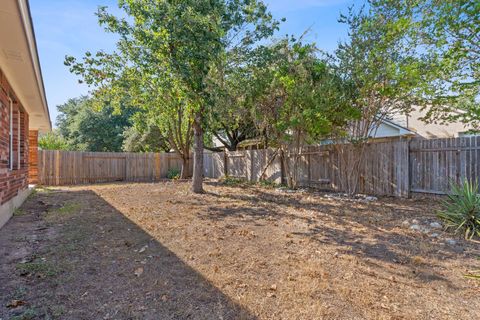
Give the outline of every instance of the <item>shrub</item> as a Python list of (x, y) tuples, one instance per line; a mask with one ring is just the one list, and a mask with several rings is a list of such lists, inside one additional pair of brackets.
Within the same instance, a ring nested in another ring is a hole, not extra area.
[(168, 170), (167, 174), (167, 178), (170, 179), (175, 179), (175, 180), (180, 178), (181, 170), (177, 168), (172, 168)]
[(447, 228), (455, 228), (455, 232), (463, 232), (466, 239), (470, 239), (475, 236), (480, 236), (480, 196), (478, 193), (478, 183), (466, 180), (461, 183), (451, 183), (451, 192), (448, 196), (447, 200), (443, 201), (443, 209), (438, 212), (438, 217), (443, 220)]

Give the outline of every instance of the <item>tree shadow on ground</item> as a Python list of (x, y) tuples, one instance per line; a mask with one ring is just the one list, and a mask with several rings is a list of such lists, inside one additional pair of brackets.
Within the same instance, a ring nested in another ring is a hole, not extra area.
[[(32, 308), (39, 318), (52, 316), (67, 319), (256, 319), (254, 315), (233, 301), (173, 253), (92, 191), (53, 191), (46, 193), (39, 193), (27, 200), (23, 207), (24, 215), (12, 219), (0, 232), (0, 281), (4, 294), (0, 295), (0, 318), (8, 318)], [(46, 276), (35, 271), (18, 274), (18, 263), (32, 263), (48, 265), (52, 272)], [(19, 308), (3, 309), (13, 297), (13, 292), (22, 286), (27, 290), (22, 300), (28, 304)], [(12, 256), (11, 251), (20, 246), (28, 248), (22, 256)]]
[[(279, 224), (286, 219), (298, 221), (307, 226), (298, 231), (292, 230), (293, 235), (318, 243), (319, 245), (334, 246), (339, 253), (389, 264), (400, 270), (408, 270), (409, 276), (413, 277), (422, 282), (443, 281), (453, 288), (452, 284), (444, 277), (436, 273), (432, 269), (439, 266), (441, 260), (454, 260), (468, 252), (478, 252), (470, 243), (462, 242), (455, 246), (446, 245), (424, 235), (399, 230), (402, 220), (416, 218), (425, 214), (425, 203), (402, 202), (397, 199), (385, 199), (372, 203), (355, 203), (341, 200), (331, 201), (305, 201), (305, 197), (314, 197), (320, 195), (311, 193), (297, 194), (278, 194), (273, 191), (252, 187), (241, 187), (238, 193), (209, 194), (221, 202), (238, 201), (249, 203), (248, 205), (226, 206), (210, 205), (202, 217), (218, 221), (230, 218), (241, 218), (243, 222), (259, 225), (260, 221), (274, 221)], [(310, 215), (302, 214), (303, 210), (312, 211), (319, 215)], [(428, 260), (428, 264), (421, 261)]]

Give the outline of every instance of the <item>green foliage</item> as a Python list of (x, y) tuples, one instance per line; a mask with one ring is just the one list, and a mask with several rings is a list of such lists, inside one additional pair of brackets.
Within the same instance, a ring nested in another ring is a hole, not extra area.
[[(120, 18), (108, 13), (106, 7), (101, 7), (97, 14), (100, 23), (106, 30), (119, 36), (116, 53), (98, 52), (94, 54), (87, 52), (80, 63), (73, 57), (66, 57), (65, 63), (88, 84), (96, 87), (95, 95), (105, 97), (115, 105), (119, 105), (121, 101), (126, 101), (142, 110), (143, 118), (151, 119), (162, 131), (163, 135), (169, 138), (169, 143), (185, 160), (188, 156), (192, 138), (192, 132), (195, 131), (196, 147), (195, 152), (200, 158), (203, 151), (203, 130), (206, 126), (205, 116), (213, 106), (210, 96), (211, 90), (207, 84), (210, 71), (218, 63), (222, 62), (227, 52), (241, 53), (246, 52), (259, 41), (271, 35), (277, 27), (277, 23), (268, 12), (262, 1), (254, 0), (222, 0), (202, 1), (194, 0), (174, 1), (152, 0), (139, 1), (135, 0), (123, 0), (118, 3), (127, 17)], [(194, 168), (194, 189), (201, 191), (202, 167), (201, 161), (196, 161), (198, 167)]]
[(59, 114), (57, 118), (57, 125), (61, 134), (68, 142), (72, 149), (83, 151), (102, 151), (117, 152), (121, 151), (124, 138), (123, 133), (125, 129), (131, 126), (131, 118), (134, 112), (133, 108), (121, 106), (122, 112), (117, 112), (111, 104), (97, 98), (91, 98), (83, 96), (78, 98), (70, 99), (65, 104), (58, 106)]
[(235, 177), (227, 176), (225, 176), (220, 179), (220, 181), (221, 183), (227, 186), (238, 186), (250, 184), (246, 179), (239, 178)]
[(38, 144), (39, 148), (43, 150), (69, 150), (72, 148), (71, 147), (65, 138), (57, 131), (53, 131), (42, 135), (39, 137)]
[(480, 196), (478, 192), (478, 183), (472, 181), (464, 180), (461, 184), (451, 183), (451, 192), (448, 196), (447, 200), (443, 202), (443, 209), (438, 213), (438, 217), (443, 220), (447, 228), (454, 228), (456, 232), (463, 232), (466, 239), (470, 239), (476, 236), (480, 236)]
[(170, 179), (176, 180), (180, 178), (181, 170), (177, 168), (170, 168), (167, 173), (167, 178)]
[(262, 180), (255, 182), (249, 181), (243, 178), (234, 177), (228, 176), (224, 176), (219, 180), (223, 185), (235, 187), (257, 186), (264, 188), (275, 188), (280, 186), (282, 186), (272, 181), (266, 180)]
[(343, 80), (339, 77), (327, 62), (317, 57), (318, 49), (312, 44), (305, 44), (294, 39), (286, 39), (275, 44), (269, 48), (270, 54), (266, 70), (261, 64), (256, 76), (260, 81), (259, 87), (261, 91), (258, 102), (254, 110), (261, 131), (266, 132), (269, 138), (281, 145), (291, 143), (298, 139), (308, 142), (315, 142), (330, 135), (334, 129), (345, 127), (349, 121), (355, 117), (354, 111), (346, 98), (348, 92)]
[(52, 265), (44, 261), (40, 260), (35, 260), (37, 261), (23, 263), (19, 263), (15, 266), (19, 273), (23, 275), (30, 274), (43, 278), (46, 277), (52, 277), (57, 275), (59, 271)]
[(416, 93), (428, 102), (424, 105), (428, 112), (427, 119), (434, 121), (438, 120), (453, 121), (461, 120), (478, 128), (480, 127), (480, 51), (480, 3), (475, 0), (442, 1), (438, 0), (371, 0), (371, 9), (379, 19), (395, 19), (398, 24), (386, 24), (386, 32), (391, 35), (398, 34), (399, 23), (404, 30), (400, 34), (405, 45), (411, 48), (411, 58), (421, 58), (426, 66), (420, 70), (424, 82)]
[(143, 127), (138, 125), (134, 125), (123, 132), (124, 138), (122, 147), (123, 151), (130, 152), (169, 152), (171, 148), (167, 138), (163, 136), (163, 134), (159, 127), (154, 125), (148, 125)]
[(81, 208), (80, 204), (76, 203), (72, 203), (70, 202), (63, 205), (63, 206), (53, 211), (52, 213), (59, 214), (71, 214), (77, 211)]
[(295, 188), (297, 184), (297, 168), (304, 145), (308, 143), (316, 143), (336, 133), (344, 131), (350, 120), (355, 119), (356, 115), (349, 98), (349, 92), (343, 80), (327, 61), (317, 58), (318, 49), (312, 44), (304, 44), (299, 40), (287, 38), (268, 47), (260, 48), (263, 52), (260, 59), (254, 69), (251, 99), (252, 112), (258, 131), (262, 133), (265, 145), (276, 146), (282, 150), (281, 157), (285, 165), (289, 188)]
[(427, 63), (416, 55), (416, 49), (404, 41), (414, 26), (413, 22), (394, 15), (386, 15), (376, 11), (374, 7), (367, 10), (363, 9), (356, 11), (351, 8), (347, 15), (341, 15), (339, 22), (349, 25), (349, 37), (348, 41), (341, 43), (335, 53), (335, 63), (339, 74), (346, 83), (346, 87), (350, 104), (355, 110), (358, 120), (349, 126), (347, 138), (352, 142), (363, 141), (374, 135), (382, 120), (396, 114), (408, 114), (413, 105), (425, 102), (417, 93), (424, 84), (423, 76)]

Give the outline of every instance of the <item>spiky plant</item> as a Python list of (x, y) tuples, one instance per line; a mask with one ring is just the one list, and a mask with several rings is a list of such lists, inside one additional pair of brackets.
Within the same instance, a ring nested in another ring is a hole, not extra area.
[(438, 217), (443, 220), (444, 223), (447, 228), (454, 228), (456, 232), (463, 232), (466, 239), (470, 239), (476, 236), (480, 236), (480, 196), (478, 193), (479, 190), (477, 181), (473, 182), (466, 179), (459, 183), (451, 183), (451, 191), (446, 200), (442, 202), (443, 208), (438, 213)]

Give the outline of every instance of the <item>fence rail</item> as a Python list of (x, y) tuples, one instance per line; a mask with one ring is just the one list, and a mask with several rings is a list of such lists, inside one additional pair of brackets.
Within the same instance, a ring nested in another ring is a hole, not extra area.
[[(443, 194), (448, 192), (451, 180), (458, 182), (463, 179), (480, 180), (480, 137), (462, 137), (456, 138), (427, 140), (418, 138), (381, 140), (368, 143), (363, 151), (365, 156), (357, 176), (353, 178), (346, 176), (348, 169), (342, 159), (352, 159), (359, 157), (358, 150), (350, 145), (344, 145), (342, 158), (339, 149), (332, 145), (308, 146), (300, 155), (296, 173), (300, 185), (342, 191), (342, 182), (349, 178), (358, 180), (358, 192), (383, 196), (407, 197), (412, 193), (422, 193)], [(157, 181), (167, 177), (167, 172), (173, 168), (181, 169), (182, 163), (180, 156), (173, 153), (109, 153), (50, 151), (39, 151), (38, 158), (39, 183), (45, 185), (66, 185), (118, 181)], [(216, 153), (206, 152), (204, 156), (204, 176), (212, 178), (218, 178), (226, 174), (230, 176), (243, 178), (253, 182), (263, 179), (281, 183), (286, 176), (284, 167), (276, 150), (270, 149), (263, 149)], [(192, 160), (189, 168), (192, 170)]]
[[(435, 139), (430, 140), (418, 138), (410, 139), (382, 139), (367, 144), (364, 151), (365, 157), (359, 169), (358, 176), (358, 191), (362, 193), (386, 196), (408, 197), (412, 193), (444, 194), (449, 191), (450, 181), (459, 182), (463, 179), (480, 180), (480, 137), (461, 137), (459, 138)], [(340, 182), (349, 178), (344, 176), (348, 171), (337, 150), (331, 145), (307, 147), (301, 155), (297, 175), (301, 186), (318, 187), (338, 191), (343, 191)], [(227, 152), (224, 156), (224, 170), (229, 176), (245, 178), (250, 181), (258, 181), (264, 169), (268, 165), (263, 178), (279, 183), (285, 175), (285, 171), (278, 156), (272, 160), (273, 150), (244, 150), (246, 151)], [(359, 150), (345, 144), (343, 159), (352, 159), (359, 156)], [(209, 176), (217, 179), (223, 172)]]
[(58, 151), (40, 150), (38, 156), (38, 176), (39, 184), (44, 185), (69, 185), (91, 183), (122, 181), (157, 181), (166, 177), (169, 170), (175, 168), (180, 169), (182, 165), (182, 160), (179, 155), (172, 153), (130, 153), (96, 152)]

